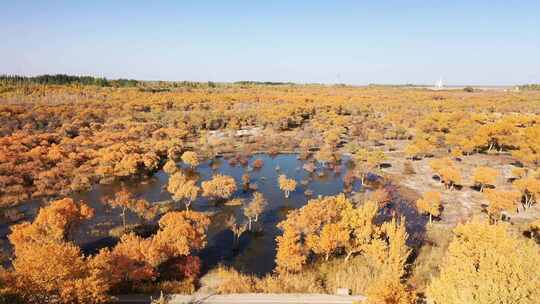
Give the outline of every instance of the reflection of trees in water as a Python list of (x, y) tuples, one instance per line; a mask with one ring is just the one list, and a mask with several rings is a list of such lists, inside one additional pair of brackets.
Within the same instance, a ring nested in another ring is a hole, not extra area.
[[(297, 154), (281, 154), (277, 155), (257, 154), (248, 159), (251, 166), (255, 160), (260, 159), (263, 165), (261, 168), (250, 172), (250, 184), (258, 183), (258, 189), (268, 201), (268, 205), (251, 233), (243, 232), (237, 242), (237, 249), (233, 253), (232, 245), (234, 237), (232, 232), (226, 228), (226, 222), (232, 215), (240, 225), (247, 222), (241, 206), (212, 205), (208, 198), (198, 197), (191, 207), (196, 211), (213, 212), (208, 234), (208, 247), (201, 251), (200, 255), (207, 268), (222, 263), (229, 264), (242, 271), (262, 274), (273, 270), (275, 255), (275, 237), (281, 233), (276, 227), (277, 223), (284, 219), (289, 212), (306, 204), (308, 200), (323, 195), (333, 195), (343, 191), (343, 178), (352, 166), (345, 156), (339, 164), (340, 171), (336, 173), (332, 167), (322, 167), (311, 160), (300, 160)], [(118, 210), (107, 210), (100, 202), (101, 197), (113, 195), (121, 186), (120, 182), (107, 185), (97, 185), (89, 192), (76, 195), (76, 199), (86, 200), (96, 211), (96, 217), (84, 225), (84, 232), (77, 235), (85, 249), (90, 251), (111, 245), (113, 240), (108, 235), (110, 229), (120, 224)], [(165, 202), (171, 199), (170, 195), (166, 190), (168, 175), (163, 172), (159, 172), (144, 183), (139, 180), (127, 180), (123, 185), (138, 198), (143, 198), (151, 202)], [(245, 171), (240, 167), (232, 167), (220, 157), (210, 161), (203, 162), (193, 170), (184, 170), (187, 176), (200, 182), (210, 178), (216, 173), (232, 176), (239, 182)], [(294, 178), (299, 184), (300, 189), (293, 192), (287, 200), (278, 187), (277, 176), (283, 172), (290, 178)], [(392, 207), (397, 214), (402, 214), (407, 217), (409, 230), (420, 231), (421, 224), (415, 224), (414, 207), (397, 205)], [(240, 186), (233, 197), (249, 201), (255, 191), (251, 188), (244, 192)], [(127, 224), (138, 223), (137, 215), (127, 212)], [(359, 191), (359, 184), (355, 181), (353, 190)], [(311, 164), (314, 168), (313, 173), (306, 170)], [(380, 186), (375, 182), (369, 182), (374, 188)], [(280, 173), (274, 170), (275, 166), (280, 166)], [(262, 228), (263, 232), (259, 233), (257, 227)], [(368, 178), (377, 180), (375, 175)], [(89, 236), (90, 230), (95, 235)], [(391, 215), (389, 208), (387, 216)]]

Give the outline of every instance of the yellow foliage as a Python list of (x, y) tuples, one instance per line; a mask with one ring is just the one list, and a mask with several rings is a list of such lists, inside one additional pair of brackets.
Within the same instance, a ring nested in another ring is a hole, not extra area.
[(288, 178), (284, 175), (280, 175), (278, 178), (278, 184), (280, 189), (285, 192), (285, 197), (288, 198), (290, 194), (290, 192), (294, 191), (296, 189), (297, 183), (294, 179), (290, 179)]
[(470, 222), (458, 225), (454, 230), (455, 236), (449, 247), (438, 277), (433, 279), (427, 290), (427, 298), (438, 304), (486, 303), (530, 304), (537, 303), (540, 298), (540, 275), (540, 256), (538, 246), (532, 241), (526, 241), (513, 236), (508, 232), (506, 224), (491, 225), (478, 219), (474, 219)]
[(430, 224), (432, 221), (432, 216), (436, 217), (440, 215), (441, 203), (441, 194), (436, 191), (429, 191), (424, 193), (422, 198), (418, 199), (416, 203), (416, 206), (421, 213), (428, 214), (429, 216)]
[(507, 212), (517, 210), (521, 200), (521, 195), (519, 191), (505, 191), (492, 189), (488, 189), (483, 192), (488, 201), (489, 205), (487, 211), (491, 219), (495, 221), (501, 219), (502, 214), (503, 210)]
[(198, 157), (197, 153), (196, 153), (192, 151), (188, 151), (184, 152), (181, 158), (184, 163), (192, 167), (194, 167), (198, 166), (200, 162)]
[(219, 174), (215, 174), (211, 180), (202, 182), (201, 186), (203, 191), (203, 196), (210, 197), (225, 199), (229, 198), (233, 195), (237, 188), (235, 180), (232, 177)]
[(479, 184), (480, 186), (480, 191), (483, 191), (485, 185), (494, 185), (496, 181), (499, 174), (497, 170), (487, 167), (478, 167), (474, 170), (473, 174), (472, 179), (475, 184)]

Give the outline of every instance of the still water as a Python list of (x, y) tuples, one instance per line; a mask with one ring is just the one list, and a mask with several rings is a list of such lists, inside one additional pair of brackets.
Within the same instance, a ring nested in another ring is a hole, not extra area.
[[(307, 162), (299, 159), (297, 154), (281, 154), (274, 156), (263, 154), (257, 154), (250, 157), (247, 165), (232, 165), (225, 159), (220, 158), (202, 163), (194, 169), (199, 177), (198, 184), (218, 173), (234, 177), (237, 183), (238, 189), (233, 197), (250, 201), (254, 190), (245, 191), (242, 186), (242, 175), (246, 173), (250, 175), (251, 184), (256, 184), (258, 192), (262, 193), (268, 202), (268, 206), (255, 225), (260, 232), (254, 233), (247, 232), (242, 235), (237, 249), (233, 251), (233, 233), (226, 228), (225, 222), (232, 214), (240, 224), (246, 221), (241, 206), (228, 206), (209, 201), (204, 198), (197, 199), (192, 205), (193, 210), (211, 213), (211, 223), (208, 234), (208, 246), (200, 254), (207, 267), (211, 268), (219, 263), (232, 266), (243, 272), (258, 274), (264, 274), (272, 271), (275, 265), (275, 239), (279, 232), (276, 225), (285, 218), (288, 211), (305, 205), (310, 198), (337, 194), (343, 192), (343, 178), (349, 168), (349, 159), (343, 159), (338, 170), (334, 170), (319, 168), (313, 173), (304, 170), (303, 165)], [(118, 211), (105, 208), (100, 202), (105, 196), (111, 196), (119, 189), (120, 185), (96, 185), (90, 192), (74, 195), (76, 199), (84, 200), (96, 209), (96, 217), (80, 229), (79, 239), (85, 251), (91, 252), (100, 247), (114, 244), (115, 240), (106, 236), (110, 225), (102, 224), (114, 222), (117, 226), (120, 222)], [(150, 202), (170, 201), (171, 197), (166, 190), (168, 175), (161, 171), (143, 183), (130, 183), (125, 185), (136, 197), (145, 199)], [(286, 198), (278, 186), (277, 177), (283, 173), (289, 178), (294, 178), (297, 182), (297, 189)], [(253, 169), (252, 163), (259, 158), (265, 163), (261, 169)], [(128, 221), (136, 223), (138, 219), (131, 214)], [(353, 191), (360, 190), (360, 185), (357, 181), (353, 187)], [(313, 194), (309, 197), (304, 194), (306, 190), (311, 190)]]
[[(256, 232), (246, 232), (241, 236), (237, 248), (233, 248), (233, 234), (226, 226), (226, 221), (233, 215), (239, 224), (246, 222), (242, 206), (229, 206), (200, 197), (192, 205), (193, 210), (207, 213), (212, 218), (208, 233), (208, 246), (199, 253), (207, 270), (219, 264), (231, 266), (242, 272), (262, 275), (271, 272), (275, 266), (275, 238), (280, 232), (276, 225), (285, 218), (290, 210), (299, 208), (306, 204), (309, 199), (321, 196), (335, 195), (344, 191), (343, 178), (351, 168), (351, 162), (345, 156), (338, 167), (332, 170), (318, 166), (312, 174), (302, 167), (310, 161), (300, 160), (297, 154), (281, 154), (274, 156), (266, 154), (254, 154), (245, 165), (234, 165), (229, 160), (221, 158), (203, 162), (194, 169), (185, 169), (198, 177), (198, 183), (210, 179), (215, 174), (222, 174), (234, 177), (238, 189), (233, 197), (250, 201), (254, 190), (244, 190), (242, 186), (242, 175), (249, 174), (251, 185), (256, 184), (258, 192), (262, 193), (269, 204), (254, 226)], [(112, 197), (123, 185), (137, 198), (141, 198), (153, 203), (157, 203), (171, 200), (171, 196), (167, 191), (168, 175), (160, 170), (151, 178), (122, 184), (96, 185), (90, 191), (73, 195), (74, 200), (83, 200), (95, 209), (95, 217), (83, 223), (76, 233), (75, 240), (87, 255), (97, 252), (100, 248), (113, 246), (119, 239), (109, 236), (109, 231), (113, 228), (121, 226), (120, 210), (106, 207), (102, 202), (105, 197)], [(395, 216), (404, 216), (409, 234), (409, 246), (421, 241), (425, 232), (426, 218), (418, 214), (415, 207), (398, 196), (393, 201), (390, 207), (381, 211), (380, 220), (386, 220)], [(278, 176), (282, 174), (297, 181), (297, 188), (287, 199), (277, 185)], [(27, 220), (31, 220), (36, 214), (43, 202), (33, 201), (18, 207), (25, 215)], [(5, 250), (10, 251), (8, 240), (9, 224), (0, 224), (0, 234), (3, 239), (2, 246)], [(136, 224), (141, 222), (134, 214), (128, 213), (127, 221)], [(264, 164), (260, 169), (253, 169), (253, 162), (258, 159), (262, 160)], [(351, 189), (353, 194), (361, 189), (360, 184), (357, 180)], [(305, 195), (307, 189), (312, 195)]]

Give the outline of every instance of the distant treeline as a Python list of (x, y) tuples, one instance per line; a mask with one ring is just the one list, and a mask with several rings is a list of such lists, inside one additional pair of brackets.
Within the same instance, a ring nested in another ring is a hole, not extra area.
[[(36, 84), (45, 85), (67, 85), (71, 84), (90, 85), (104, 87), (137, 87), (142, 91), (158, 92), (169, 91), (176, 88), (190, 88), (194, 89), (201, 88), (212, 88), (234, 86), (243, 86), (245, 87), (260, 86), (326, 86), (322, 83), (300, 84), (289, 82), (259, 81), (238, 81), (230, 83), (221, 82), (173, 81), (145, 81), (130, 79), (108, 79), (103, 77), (83, 76), (77, 76), (62, 74), (56, 74), (54, 75), (47, 74), (35, 76), (5, 75), (0, 75), (0, 85), (5, 86), (28, 85)], [(338, 83), (331, 86), (345, 87), (350, 85)], [(391, 85), (384, 85), (370, 84), (370, 86), (382, 86), (387, 87)], [(402, 86), (415, 86), (407, 84)]]
[(540, 90), (540, 84), (527, 84), (519, 86), (519, 89), (522, 90)]
[(267, 81), (263, 82), (259, 81), (237, 81), (233, 83), (239, 85), (267, 85), (271, 86), (276, 85), (295, 85), (295, 83), (291, 82), (273, 82)]
[(61, 74), (50, 75), (46, 74), (47, 75), (31, 76), (33, 77), (14, 75), (0, 75), (0, 84), (9, 85), (34, 84), (55, 85), (77, 84), (86, 85), (92, 85), (106, 87), (133, 87), (138, 85), (139, 81), (131, 79), (120, 79), (110, 80), (105, 78), (88, 76), (76, 76)]

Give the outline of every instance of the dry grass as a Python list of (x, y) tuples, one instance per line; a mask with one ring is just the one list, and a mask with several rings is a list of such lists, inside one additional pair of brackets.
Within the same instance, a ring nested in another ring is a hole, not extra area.
[(242, 274), (235, 270), (231, 268), (227, 268), (220, 266), (217, 270), (217, 275), (219, 279), (219, 285), (217, 286), (216, 291), (221, 294), (238, 293), (248, 293), (255, 292), (255, 285), (254, 281), (255, 277), (250, 275), (246, 275)]
[(191, 294), (196, 291), (196, 287), (193, 281), (191, 280), (185, 279), (187, 280), (175, 281), (167, 281), (159, 282), (157, 289), (168, 294)]
[(369, 285), (377, 278), (379, 271), (374, 265), (376, 265), (369, 257), (363, 256), (357, 256), (352, 258), (347, 262), (342, 259), (335, 259), (317, 266), (317, 270), (324, 278), (325, 286), (327, 293), (335, 293), (336, 289), (341, 288), (347, 288), (351, 290), (352, 294), (365, 294), (366, 291)]
[(431, 280), (432, 277), (437, 276), (445, 254), (452, 237), (452, 233), (450, 233), (446, 227), (435, 224), (427, 226), (426, 242), (424, 244), (420, 249), (413, 265), (413, 270), (409, 282), (418, 292), (423, 292)]
[(136, 293), (142, 293), (149, 294), (161, 292), (167, 294), (191, 294), (196, 291), (196, 286), (193, 280), (186, 279), (184, 280), (175, 280), (161, 281), (156, 283), (152, 282), (145, 283), (138, 286), (132, 290)]
[(352, 258), (346, 263), (343, 258), (339, 258), (323, 263), (318, 263), (308, 268), (297, 274), (272, 274), (261, 278), (251, 275), (242, 274), (231, 268), (221, 267), (217, 269), (217, 274), (219, 278), (219, 283), (216, 289), (218, 293), (222, 294), (237, 293), (251, 293), (255, 292), (266, 293), (335, 293), (338, 288), (347, 288), (351, 290), (353, 294), (364, 294), (369, 286), (377, 277), (379, 271), (374, 267), (375, 263), (365, 256), (358, 256)]
[(306, 271), (299, 274), (271, 274), (261, 278), (251, 275), (242, 274), (231, 268), (219, 267), (217, 273), (220, 282), (216, 289), (219, 294), (240, 293), (322, 293), (326, 292), (323, 286), (323, 282), (321, 276), (314, 271)]
[(299, 274), (293, 274), (271, 275), (256, 280), (256, 288), (259, 292), (270, 293), (325, 293), (324, 282), (322, 277), (315, 271), (305, 271)]

